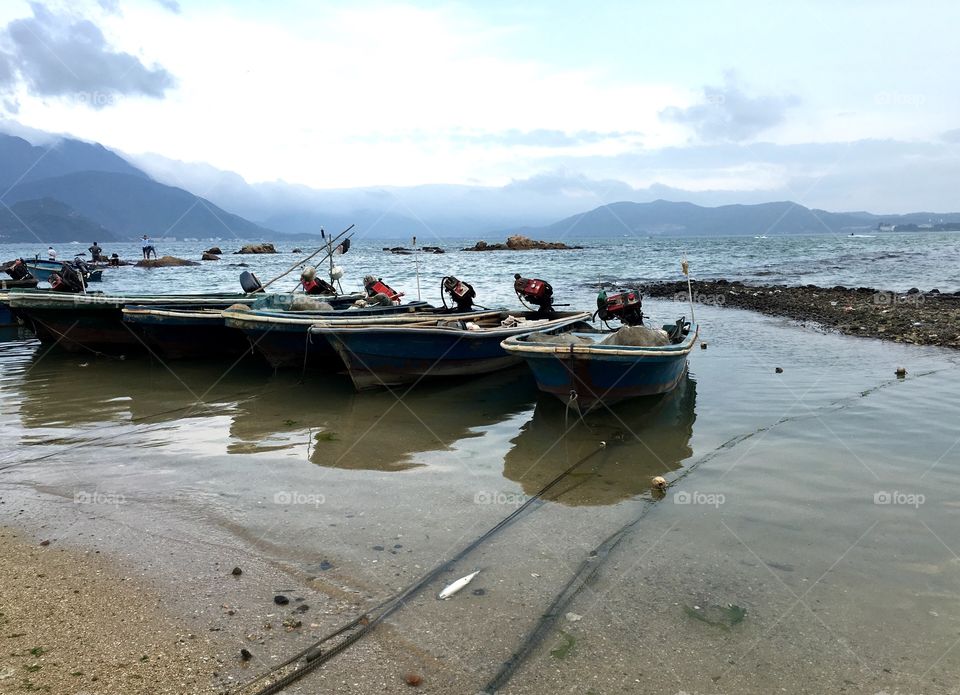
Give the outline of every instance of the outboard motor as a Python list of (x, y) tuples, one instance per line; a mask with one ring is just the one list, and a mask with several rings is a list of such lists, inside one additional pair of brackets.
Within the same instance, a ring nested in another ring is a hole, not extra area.
[(79, 272), (68, 264), (63, 262), (60, 270), (51, 274), (48, 280), (53, 291), (77, 293), (83, 292), (85, 288), (83, 279)]
[(336, 289), (333, 286), (322, 279), (317, 277), (316, 269), (312, 266), (306, 266), (301, 274), (301, 285), (305, 293), (309, 295), (337, 295)]
[[(455, 311), (460, 312), (468, 312), (473, 310), (473, 301), (476, 297), (476, 293), (472, 285), (452, 276), (445, 276), (442, 281), (442, 290), (446, 292), (450, 297), (454, 305)], [(444, 306), (447, 309), (446, 298), (442, 294)]]
[(515, 274), (514, 289), (521, 303), (526, 302), (537, 306), (536, 315), (546, 317), (553, 315), (553, 290), (551, 285), (546, 281), (539, 279), (524, 278), (519, 274)]
[(23, 280), (32, 276), (21, 259), (17, 259), (6, 271), (14, 280)]
[(240, 276), (240, 283), (244, 292), (248, 294), (264, 292), (264, 288), (256, 275), (248, 271), (243, 271)]
[(610, 293), (602, 289), (597, 298), (597, 310), (595, 314), (600, 320), (605, 322), (614, 319), (621, 321), (624, 325), (635, 326), (643, 325), (642, 296), (638, 290), (616, 290)]
[(395, 291), (383, 282), (382, 279), (368, 274), (364, 279), (364, 288), (369, 302), (387, 305), (400, 303), (400, 298), (404, 294)]

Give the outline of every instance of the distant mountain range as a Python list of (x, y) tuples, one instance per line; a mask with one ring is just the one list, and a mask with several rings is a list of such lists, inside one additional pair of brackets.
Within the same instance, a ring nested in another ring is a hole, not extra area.
[(70, 241), (103, 242), (135, 239), (143, 235), (208, 238), (213, 237), (250, 239), (271, 238), (276, 232), (225, 211), (208, 200), (182, 189), (159, 183), (121, 157), (99, 145), (64, 138), (46, 146), (34, 146), (21, 138), (0, 133), (0, 241), (53, 243)]
[[(960, 213), (912, 213), (904, 215), (876, 215), (866, 212), (833, 212), (811, 209), (790, 201), (710, 207), (666, 200), (601, 204), (586, 212), (577, 212), (591, 203), (603, 203), (590, 182), (547, 175), (498, 187), (443, 185), (322, 190), (281, 182), (248, 184), (241, 176), (203, 164), (188, 164), (154, 155), (122, 156), (97, 144), (35, 133), (37, 146), (22, 138), (0, 133), (0, 242), (105, 242), (136, 239), (145, 234), (157, 237), (269, 240), (317, 237), (321, 226), (334, 233), (354, 223), (358, 236), (399, 239), (416, 235), (425, 242), (451, 236), (495, 240), (516, 233), (543, 239), (605, 237), (629, 235), (767, 235), (861, 231), (894, 225), (914, 229), (960, 224)], [(604, 188), (604, 196), (636, 197), (637, 191), (613, 182)]]
[(648, 203), (621, 202), (599, 207), (542, 227), (528, 227), (506, 230), (507, 235), (516, 233), (545, 238), (566, 237), (570, 238), (633, 235), (759, 235), (839, 233), (877, 229), (879, 225), (930, 224), (932, 219), (939, 223), (960, 223), (960, 213), (919, 213), (880, 216), (865, 212), (836, 213), (813, 209), (788, 201), (746, 205), (730, 205), (715, 207), (704, 207), (685, 202), (658, 200)]

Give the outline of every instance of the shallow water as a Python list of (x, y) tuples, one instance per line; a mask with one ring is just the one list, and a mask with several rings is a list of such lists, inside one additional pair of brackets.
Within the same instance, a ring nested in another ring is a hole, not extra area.
[[(202, 543), (211, 530), (303, 579), (374, 602), (401, 588), (492, 526), (576, 461), (593, 456), (529, 512), (451, 569), (451, 579), (482, 568), (475, 585), (485, 593), (437, 603), (428, 591), (390, 619), (397, 641), (443, 659), (456, 674), (455, 692), (478, 691), (523, 641), (554, 597), (602, 539), (640, 518), (565, 610), (583, 618), (558, 622), (504, 692), (782, 692), (950, 693), (960, 671), (960, 544), (955, 540), (960, 508), (960, 426), (954, 401), (960, 382), (957, 353), (825, 334), (747, 312), (698, 305), (706, 349), (693, 352), (688, 377), (675, 393), (579, 418), (540, 393), (522, 368), (473, 380), (425, 384), (410, 391), (353, 394), (345, 377), (277, 373), (245, 362), (239, 366), (100, 359), (46, 352), (32, 341), (0, 342), (0, 493), (5, 501), (46, 524), (76, 530), (107, 522)], [(742, 622), (720, 626), (697, 618), (721, 616), (727, 603), (747, 609)], [(657, 502), (648, 488), (653, 475), (682, 478)], [(650, 300), (646, 311), (669, 321), (683, 306)], [(290, 692), (311, 692), (322, 684), (351, 689), (320, 674)], [(147, 550), (125, 547), (116, 550), (136, 557)], [(908, 368), (906, 380), (893, 376), (898, 365)]]

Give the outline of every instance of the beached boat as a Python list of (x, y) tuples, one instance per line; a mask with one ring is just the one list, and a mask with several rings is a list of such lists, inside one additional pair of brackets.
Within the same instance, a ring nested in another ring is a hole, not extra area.
[(359, 325), (355, 322), (330, 320), (318, 323), (310, 329), (310, 335), (325, 338), (341, 358), (357, 390), (416, 382), (425, 377), (468, 376), (496, 371), (520, 362), (520, 358), (507, 353), (500, 345), (504, 339), (537, 331), (559, 328), (588, 319), (590, 315), (582, 312), (568, 312), (553, 314), (557, 318), (543, 319), (532, 313), (501, 311), (480, 312), (467, 316), (425, 317), (415, 322)]
[[(228, 310), (221, 313), (226, 327), (242, 331), (252, 348), (266, 359), (275, 368), (320, 369), (343, 368), (332, 347), (325, 340), (311, 340), (309, 328), (325, 317), (314, 312), (301, 312), (254, 310), (248, 311)], [(406, 304), (387, 306), (372, 306), (361, 309), (349, 309), (343, 312), (343, 320), (368, 322), (418, 320), (423, 313), (443, 311), (425, 302), (411, 302)]]
[[(43, 260), (36, 259), (34, 260), (25, 260), (24, 264), (34, 278), (42, 282), (48, 282), (50, 275), (61, 270), (64, 262)], [(86, 264), (72, 263), (68, 264), (83, 271), (84, 280), (87, 282), (101, 282), (103, 270), (98, 268), (93, 268)]]
[[(173, 306), (149, 306), (129, 305), (122, 309), (123, 321), (141, 337), (150, 350), (167, 359), (237, 358), (246, 353), (253, 353), (251, 342), (243, 331), (227, 325), (221, 308), (181, 308)], [(295, 304), (288, 295), (264, 295), (251, 305), (251, 310), (258, 310), (262, 307), (289, 307), (288, 311), (263, 313), (302, 320), (306, 326), (330, 314), (330, 311), (294, 310)], [(342, 312), (352, 305), (361, 295), (354, 294), (334, 297), (318, 295), (309, 297), (329, 304), (335, 312)], [(292, 295), (302, 301), (305, 295)]]
[(231, 293), (192, 295), (111, 295), (99, 293), (74, 294), (41, 290), (16, 289), (9, 292), (8, 301), (11, 310), (43, 343), (57, 346), (72, 351), (126, 352), (146, 349), (142, 341), (123, 321), (122, 308), (129, 305), (181, 307), (195, 309), (223, 309), (234, 304), (251, 305), (258, 299), (258, 295)]
[[(511, 355), (526, 360), (541, 390), (556, 396), (566, 403), (571, 401), (572, 393), (576, 394), (573, 400), (580, 409), (586, 411), (601, 405), (607, 406), (631, 398), (665, 393), (676, 387), (686, 371), (687, 358), (698, 337), (698, 327), (682, 320), (656, 331), (642, 326), (625, 326), (615, 331), (597, 331), (588, 324), (558, 326), (532, 335), (509, 337), (501, 345)], [(666, 336), (661, 340), (649, 340), (650, 334), (662, 332)]]

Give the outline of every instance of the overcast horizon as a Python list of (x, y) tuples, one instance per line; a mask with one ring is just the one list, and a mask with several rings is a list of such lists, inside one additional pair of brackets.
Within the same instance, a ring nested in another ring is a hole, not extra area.
[(280, 181), (321, 189), (447, 184), (488, 187), (525, 186), (531, 195), (559, 197), (586, 210), (608, 201), (665, 198), (711, 204), (786, 200), (833, 211), (865, 210), (880, 214), (960, 210), (954, 183), (960, 173), (960, 94), (946, 87), (960, 65), (951, 34), (960, 19), (960, 6), (938, 3), (807, 4), (770, 7), (758, 2), (647, 4), (608, 2), (594, 5), (424, 2), (286, 3), (269, 7), (253, 3), (100, 0), (74, 3), (7, 2), (0, 9), (0, 130), (42, 141), (42, 133), (65, 134), (113, 148), (158, 179), (201, 193), (221, 180), (217, 170), (235, 172), (251, 183)]

